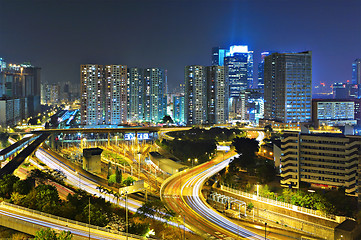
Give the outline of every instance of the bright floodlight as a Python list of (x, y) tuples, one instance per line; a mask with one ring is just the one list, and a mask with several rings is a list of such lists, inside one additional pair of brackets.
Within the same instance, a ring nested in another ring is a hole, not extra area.
[(248, 53), (248, 46), (246, 45), (234, 45), (230, 47), (230, 54), (232, 57), (234, 53)]

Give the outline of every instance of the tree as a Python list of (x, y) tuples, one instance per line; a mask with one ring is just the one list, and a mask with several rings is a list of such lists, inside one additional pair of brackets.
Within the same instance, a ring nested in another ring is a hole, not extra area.
[(165, 115), (162, 120), (162, 123), (173, 123), (173, 119), (168, 115)]
[(60, 200), (57, 189), (53, 186), (49, 185), (40, 185), (35, 188), (36, 189), (31, 190), (24, 200), (24, 205), (27, 207), (52, 214), (57, 214), (59, 211)]
[(256, 155), (256, 151), (257, 153), (259, 149), (259, 142), (255, 139), (246, 138), (242, 137), (237, 137), (233, 139), (232, 145), (235, 147), (236, 151), (239, 155), (239, 157), (235, 159), (232, 163), (241, 168), (245, 168), (249, 171), (249, 168), (254, 168), (256, 164), (255, 159)]
[(58, 234), (53, 230), (49, 228), (45, 229), (40, 229), (40, 230), (36, 232), (34, 239), (37, 240), (71, 240), (73, 236), (71, 232), (69, 231), (63, 231)]
[(7, 147), (9, 144), (8, 140), (9, 138), (9, 134), (6, 132), (1, 132), (0, 135), (0, 142), (3, 148)]
[(116, 177), (115, 175), (116, 181), (117, 183), (121, 183), (122, 181), (122, 173), (120, 169), (119, 170), (118, 166), (116, 166), (116, 173), (115, 171)]
[(249, 203), (248, 203), (247, 207), (247, 211), (252, 211), (252, 210), (254, 207), (253, 203), (251, 202)]
[(31, 185), (29, 180), (20, 180), (16, 182), (13, 186), (13, 190), (18, 193), (24, 195), (28, 194), (30, 191), (32, 186)]
[(20, 179), (18, 177), (11, 174), (7, 174), (9, 175), (5, 175), (0, 181), (0, 195), (1, 197), (10, 198), (11, 195), (14, 190), (14, 186), (16, 182), (18, 182)]
[(134, 234), (142, 236), (145, 236), (150, 230), (150, 225), (147, 223), (131, 223), (129, 226), (128, 230), (130, 234)]
[(164, 204), (161, 200), (155, 200), (153, 201), (149, 201), (145, 202), (140, 208), (139, 207), (136, 214), (142, 218), (148, 217), (157, 218), (163, 218), (167, 220), (175, 216), (175, 214), (174, 212), (167, 209)]
[(264, 131), (267, 132), (272, 132), (273, 130), (271, 125), (267, 125), (264, 127)]
[(260, 182), (265, 183), (267, 183), (273, 181), (276, 177), (277, 171), (276, 173), (276, 168), (274, 165), (273, 161), (266, 160), (264, 161), (258, 161), (262, 163), (260, 165), (257, 169), (257, 176)]
[(131, 177), (127, 177), (123, 182), (124, 185), (128, 186), (132, 185), (135, 180)]

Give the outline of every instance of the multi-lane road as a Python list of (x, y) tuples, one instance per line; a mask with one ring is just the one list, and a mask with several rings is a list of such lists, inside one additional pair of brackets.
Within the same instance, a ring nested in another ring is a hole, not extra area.
[(211, 161), (198, 166), (189, 170), (183, 171), (169, 178), (163, 185), (161, 191), (161, 197), (164, 202), (179, 215), (184, 217), (187, 227), (188, 227), (195, 232), (208, 239), (228, 239), (226, 240), (243, 238), (248, 239), (264, 239), (264, 237), (257, 234), (236, 224), (211, 208), (206, 202), (201, 193), (202, 186), (207, 179), (221, 170), (228, 165), (235, 155), (233, 151), (224, 156), (220, 156)]

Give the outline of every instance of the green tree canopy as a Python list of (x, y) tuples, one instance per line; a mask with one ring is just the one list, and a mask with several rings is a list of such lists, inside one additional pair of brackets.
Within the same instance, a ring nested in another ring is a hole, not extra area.
[(254, 168), (256, 164), (255, 160), (256, 154), (257, 153), (259, 149), (259, 142), (255, 139), (246, 138), (242, 137), (236, 137), (235, 139), (234, 137), (232, 144), (235, 148), (236, 151), (240, 156), (233, 161), (232, 163), (241, 168), (247, 168), (245, 169)]
[(14, 175), (10, 174), (6, 175), (0, 180), (0, 196), (6, 198), (10, 198), (11, 195), (14, 190), (14, 186), (20, 179), (20, 178)]
[(173, 123), (173, 119), (168, 115), (165, 115), (162, 120), (162, 123)]
[(73, 236), (70, 231), (63, 231), (58, 234), (53, 230), (49, 228), (45, 229), (42, 229), (36, 232), (34, 239), (37, 240), (71, 240)]

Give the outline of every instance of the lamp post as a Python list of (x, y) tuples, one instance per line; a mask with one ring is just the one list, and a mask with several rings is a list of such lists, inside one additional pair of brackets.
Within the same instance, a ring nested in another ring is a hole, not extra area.
[(138, 161), (139, 159), (138, 164), (138, 180), (140, 180), (140, 161), (141, 153), (139, 152), (137, 153), (138, 157)]
[(266, 240), (266, 231), (267, 223), (265, 221), (265, 240)]
[(128, 203), (127, 199), (128, 201), (127, 197), (128, 199), (127, 195), (127, 191), (125, 191), (124, 194), (122, 193), (124, 192), (120, 193), (123, 195), (125, 195), (125, 200), (126, 216), (126, 239), (128, 240)]
[(89, 240), (90, 240), (90, 195), (89, 197), (89, 204), (88, 202), (89, 210), (89, 226), (88, 224), (89, 232)]
[(197, 158), (193, 159), (188, 158), (188, 161), (192, 160), (192, 169), (194, 165), (194, 162), (196, 162), (197, 164), (198, 160)]

